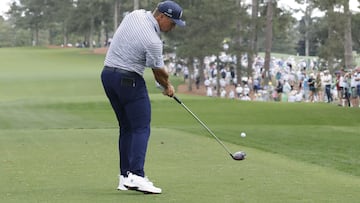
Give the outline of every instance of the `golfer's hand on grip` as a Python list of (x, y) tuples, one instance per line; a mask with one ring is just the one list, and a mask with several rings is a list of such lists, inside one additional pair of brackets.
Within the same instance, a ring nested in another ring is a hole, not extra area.
[(164, 88), (163, 93), (165, 95), (170, 96), (168, 97), (173, 97), (175, 93), (174, 87), (173, 87), (170, 83), (167, 88)]
[(160, 86), (163, 87), (163, 94), (169, 96), (169, 97), (173, 97), (175, 93), (175, 89), (174, 88), (169, 81), (169, 76), (165, 69), (163, 68), (160, 68), (156, 69), (152, 69), (155, 79)]

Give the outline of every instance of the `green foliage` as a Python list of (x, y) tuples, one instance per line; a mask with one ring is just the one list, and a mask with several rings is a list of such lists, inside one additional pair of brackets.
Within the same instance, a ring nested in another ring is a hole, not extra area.
[[(352, 31), (353, 41), (354, 50), (356, 50), (359, 54), (360, 52), (360, 38), (356, 37), (358, 32), (359, 34), (360, 32), (360, 13), (356, 13), (358, 14), (353, 15), (352, 20), (352, 29), (351, 27)], [(359, 64), (358, 62), (357, 64)]]
[(11, 37), (11, 32), (8, 31), (12, 28), (11, 27), (8, 23), (7, 24), (4, 20), (0, 15), (0, 47), (7, 47), (11, 46), (11, 41), (9, 41), (7, 40), (11, 38), (10, 35)]
[[(249, 36), (249, 14), (247, 13), (249, 6), (241, 5), (238, 0), (226, 1), (213, 0), (209, 1), (196, 1), (178, 0), (179, 4), (184, 8), (184, 18), (187, 22), (188, 26), (184, 29), (178, 29), (165, 37), (170, 39), (166, 48), (170, 51), (177, 47), (177, 51), (179, 55), (184, 57), (195, 56), (200, 57), (222, 51), (222, 41), (226, 38), (231, 38), (233, 45), (230, 45), (230, 49), (239, 49), (246, 50)], [(80, 0), (75, 2), (68, 0), (64, 1), (46, 0), (21, 0), (18, 4), (14, 4), (9, 12), (10, 20), (15, 23), (18, 28), (25, 29), (30, 28), (32, 32), (37, 32), (42, 29), (48, 30), (50, 34), (47, 38), (50, 44), (64, 44), (64, 37), (74, 44), (77, 41), (89, 40), (91, 26), (93, 26), (93, 34), (100, 35), (101, 29), (105, 29), (105, 33), (109, 38), (113, 32), (113, 1), (107, 0), (98, 0), (94, 1)], [(286, 41), (277, 39), (285, 39), (289, 29), (284, 29), (278, 34), (282, 36), (275, 40), (281, 45), (274, 47), (285, 52), (292, 49), (289, 43), (296, 44), (290, 41), (291, 38), (286, 37)], [(122, 0), (120, 8), (120, 15), (132, 10), (132, 6), (133, 2), (129, 0)], [(140, 5), (144, 8), (151, 10), (156, 6), (156, 2), (152, 1), (140, 1)], [(288, 26), (289, 19), (281, 18), (279, 25)], [(243, 40), (240, 48), (235, 42), (240, 36)], [(241, 29), (237, 30), (240, 23)], [(41, 40), (34, 39), (40, 43)], [(263, 34), (259, 33), (261, 38)]]
[[(80, 0), (76, 1), (68, 0), (61, 1), (55, 0), (20, 0), (13, 3), (8, 13), (9, 18), (6, 25), (11, 27), (5, 32), (3, 27), (1, 38), (6, 38), (1, 46), (19, 46), (36, 44), (37, 45), (76, 43), (86, 41), (93, 41), (103, 43), (104, 38), (109, 38), (114, 32), (114, 0)], [(218, 54), (222, 49), (222, 41), (226, 38), (231, 38), (229, 52), (238, 55), (245, 52), (254, 53), (264, 51), (265, 31), (265, 4), (260, 4), (259, 15), (256, 32), (252, 32), (250, 23), (251, 19), (249, 11), (252, 6), (237, 0), (226, 1), (216, 0), (177, 0), (184, 9), (184, 18), (187, 22), (187, 26), (183, 29), (177, 28), (174, 32), (164, 35), (166, 52), (177, 52), (178, 56), (186, 58), (193, 57), (201, 58), (206, 55)], [(339, 61), (343, 64), (344, 53), (344, 17), (341, 13), (331, 12), (334, 8), (341, 8), (346, 1), (342, 0), (323, 1), (317, 0), (310, 0), (311, 11), (318, 8), (328, 14), (320, 19), (311, 18), (310, 27), (305, 28), (302, 21), (296, 28), (296, 21), (292, 16), (293, 10), (288, 10), (281, 8), (274, 9), (272, 52), (295, 54), (304, 52), (304, 31), (309, 30), (310, 54), (314, 56), (319, 56), (330, 65)], [(120, 0), (119, 17), (133, 9), (133, 0)], [(357, 18), (354, 13), (352, 26), (354, 49), (359, 52), (359, 40), (357, 36)], [(139, 7), (149, 10), (153, 10), (158, 1), (142, 0)], [(250, 37), (256, 33), (258, 50), (249, 50), (249, 44)], [(333, 35), (326, 34), (326, 28), (333, 30)], [(304, 3), (304, 0), (297, 0), (297, 2)], [(327, 27), (322, 26), (325, 22)]]
[(207, 55), (216, 54), (222, 51), (222, 42), (224, 38), (229, 37), (231, 28), (233, 28), (238, 16), (235, 13), (238, 8), (234, 1), (200, 0), (188, 4), (184, 1), (184, 18), (187, 22), (187, 26), (184, 28), (177, 28), (170, 36), (175, 42), (174, 46), (177, 46), (177, 53), (182, 57), (197, 57), (201, 58)]
[(296, 54), (296, 48), (297, 44), (295, 43), (298, 40), (296, 32), (294, 32), (294, 28), (296, 24), (296, 19), (293, 17), (291, 12), (289, 11), (283, 10), (285, 9), (276, 8), (275, 13), (274, 11), (273, 30), (273, 38), (272, 51), (278, 53)]

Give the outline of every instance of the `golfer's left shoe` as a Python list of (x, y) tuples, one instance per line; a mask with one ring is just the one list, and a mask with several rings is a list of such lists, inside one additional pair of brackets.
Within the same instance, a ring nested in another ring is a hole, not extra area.
[(129, 189), (127, 187), (126, 188), (124, 184), (127, 178), (127, 177), (122, 176), (124, 175), (119, 175), (119, 184), (117, 188), (117, 190), (120, 190), (125, 191)]
[(146, 194), (159, 194), (162, 192), (161, 188), (155, 187), (151, 181), (148, 178), (139, 176), (131, 173), (129, 173), (124, 183), (124, 186), (131, 190), (134, 190), (145, 193)]

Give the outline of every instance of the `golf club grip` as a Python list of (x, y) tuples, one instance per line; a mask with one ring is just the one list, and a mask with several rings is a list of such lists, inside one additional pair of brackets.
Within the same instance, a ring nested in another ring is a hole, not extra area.
[(175, 96), (173, 96), (174, 100), (178, 102), (180, 104), (182, 104), (182, 102)]
[[(157, 86), (156, 84), (157, 88), (158, 88), (164, 91), (164, 87), (160, 85), (160, 84), (156, 82)], [(183, 104), (182, 103), (175, 95), (173, 97), (175, 101), (179, 103), (179, 104)]]

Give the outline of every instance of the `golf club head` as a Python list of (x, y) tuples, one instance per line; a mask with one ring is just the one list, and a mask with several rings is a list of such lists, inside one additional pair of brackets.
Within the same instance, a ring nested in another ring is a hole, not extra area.
[(231, 154), (231, 157), (235, 160), (239, 160), (237, 161), (244, 160), (246, 156), (246, 153), (242, 151), (238, 151), (240, 152), (236, 152), (233, 154)]

